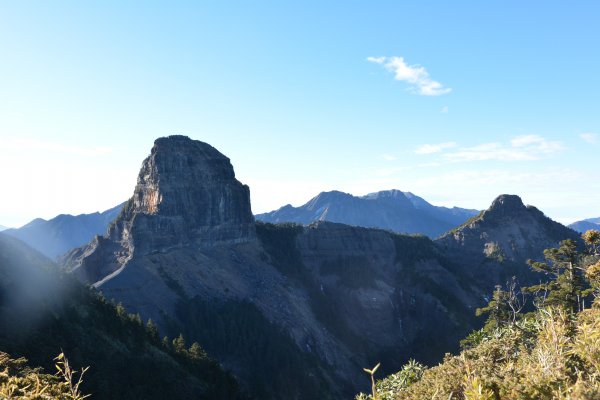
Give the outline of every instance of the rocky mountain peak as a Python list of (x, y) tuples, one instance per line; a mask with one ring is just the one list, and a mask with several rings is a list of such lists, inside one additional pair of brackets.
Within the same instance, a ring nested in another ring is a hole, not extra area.
[(523, 203), (520, 197), (516, 195), (502, 194), (494, 200), (489, 208), (486, 212), (487, 216), (504, 217), (513, 217), (523, 212), (527, 211), (527, 207)]
[[(204, 247), (222, 243), (237, 243), (255, 239), (254, 218), (251, 211), (249, 188), (237, 180), (229, 159), (211, 146), (203, 142), (177, 135), (157, 139), (148, 157), (143, 161), (133, 196), (125, 205), (122, 212), (109, 229), (107, 237), (93, 241), (83, 252), (82, 258), (75, 263), (75, 267), (86, 264), (86, 260), (92, 260), (100, 254), (113, 253), (117, 262), (109, 269), (117, 269), (131, 259), (133, 252), (142, 255), (188, 245)], [(99, 277), (94, 273), (93, 278)]]
[(503, 194), (497, 197), (488, 209), (458, 228), (449, 232), (437, 241), (447, 248), (452, 248), (463, 253), (477, 253), (482, 257), (505, 260), (511, 260), (524, 263), (526, 259), (538, 257), (544, 249), (557, 246), (560, 241), (566, 239), (578, 240), (576, 233), (570, 229), (550, 219), (534, 206), (525, 206), (519, 196)]
[(231, 242), (242, 241), (254, 237), (254, 220), (251, 210), (249, 188), (235, 179), (235, 174), (229, 159), (209, 144), (178, 135), (156, 139), (149, 157), (142, 164), (134, 194), (117, 224), (130, 223), (135, 246), (155, 250), (166, 247), (176, 246), (193, 242), (200, 244), (211, 244), (215, 242)]
[(368, 199), (389, 198), (397, 198), (404, 199), (407, 197), (405, 193), (399, 190), (395, 189), (390, 189), (392, 190), (385, 190), (377, 192), (366, 194), (368, 195), (363, 196), (363, 198)]

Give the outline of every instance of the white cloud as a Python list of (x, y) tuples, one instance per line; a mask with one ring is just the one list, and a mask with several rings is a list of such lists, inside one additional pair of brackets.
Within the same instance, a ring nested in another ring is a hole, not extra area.
[(581, 139), (588, 143), (593, 144), (599, 143), (598, 142), (598, 135), (594, 133), (583, 133), (579, 135)]
[(429, 154), (438, 153), (446, 149), (453, 148), (457, 146), (458, 145), (454, 142), (444, 142), (446, 143), (432, 144), (425, 144), (418, 147), (414, 152), (417, 154)]
[(403, 57), (367, 57), (367, 61), (381, 65), (389, 71), (393, 73), (395, 80), (407, 82), (411, 85), (411, 90), (417, 94), (429, 96), (437, 96), (449, 93), (453, 89), (444, 87), (442, 83), (432, 80), (425, 68), (419, 65), (408, 65), (405, 61)]
[(397, 157), (387, 153), (380, 156), (386, 161), (393, 161), (397, 160)]
[(367, 61), (375, 63), (382, 64), (385, 62), (386, 58), (387, 57), (367, 57)]
[(524, 135), (512, 138), (508, 144), (497, 142), (486, 143), (470, 147), (464, 147), (452, 152), (445, 153), (443, 157), (452, 162), (479, 161), (495, 160), (498, 161), (523, 161), (538, 160), (542, 158), (564, 150), (564, 147), (561, 142), (548, 140), (539, 135)]
[(449, 108), (448, 106), (444, 106), (443, 108), (442, 106), (441, 113), (447, 113), (449, 112)]

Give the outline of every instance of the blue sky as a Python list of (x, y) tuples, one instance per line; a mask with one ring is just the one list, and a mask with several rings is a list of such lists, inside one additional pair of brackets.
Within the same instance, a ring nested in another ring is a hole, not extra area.
[(208, 142), (232, 159), (238, 179), (250, 186), (254, 212), (264, 212), (286, 204), (301, 205), (320, 191), (337, 189), (359, 195), (392, 188), (415, 192), (434, 204), (484, 209), (500, 193), (515, 193), (561, 223), (600, 215), (600, 185), (597, 176), (600, 141), (600, 50), (600, 3), (595, 1), (559, 2), (548, 1), (296, 2), (45, 2), (0, 2), (0, 188), (0, 225), (19, 226), (36, 217), (50, 218), (60, 213), (86, 213), (109, 208), (131, 196), (139, 167), (157, 137), (179, 133)]

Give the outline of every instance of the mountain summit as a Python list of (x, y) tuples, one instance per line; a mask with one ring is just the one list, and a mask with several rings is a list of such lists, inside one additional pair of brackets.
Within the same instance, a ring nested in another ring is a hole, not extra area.
[[(106, 236), (95, 238), (90, 245), (81, 249), (76, 249), (67, 256), (74, 271), (83, 280), (92, 283), (123, 268), (132, 257), (134, 252), (139, 255), (158, 252), (191, 244), (198, 246), (208, 246), (218, 243), (237, 243), (255, 239), (254, 218), (251, 211), (249, 188), (236, 180), (233, 168), (228, 158), (208, 144), (177, 135), (157, 139), (148, 157), (143, 161), (133, 196), (125, 205), (116, 220), (109, 228)], [(115, 255), (108, 264), (97, 262), (101, 258), (105, 259), (109, 254)]]
[(542, 259), (543, 249), (556, 247), (561, 240), (572, 239), (579, 243), (580, 239), (576, 232), (547, 217), (536, 207), (524, 204), (519, 196), (504, 194), (497, 197), (487, 209), (435, 241), (451, 258), (460, 260), (468, 273), (485, 282), (484, 287), (503, 282), (512, 275), (517, 276), (524, 285), (532, 280), (540, 279), (537, 274), (523, 267), (528, 259)]
[(519, 196), (503, 194), (499, 196), (494, 200), (489, 208), (456, 229), (444, 235), (438, 242), (450, 247), (458, 247), (465, 250), (485, 248), (484, 252), (489, 256), (493, 253), (512, 260), (523, 260), (529, 258), (539, 257), (541, 249), (553, 247), (561, 240), (569, 238), (578, 241), (578, 235), (572, 230), (550, 219), (535, 207), (524, 205)]
[(133, 196), (118, 219), (112, 233), (122, 233), (122, 236), (131, 236), (135, 248), (145, 251), (191, 243), (237, 242), (246, 240), (254, 237), (254, 219), (251, 212), (249, 188), (235, 179), (234, 171), (229, 159), (210, 145), (181, 136), (170, 136), (157, 139), (149, 157), (144, 160)]

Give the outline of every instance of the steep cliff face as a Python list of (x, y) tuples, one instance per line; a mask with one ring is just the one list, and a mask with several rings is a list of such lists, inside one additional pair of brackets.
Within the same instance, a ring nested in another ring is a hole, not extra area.
[(149, 157), (143, 162), (133, 196), (125, 205), (121, 213), (110, 227), (106, 236), (95, 238), (90, 245), (74, 251), (66, 256), (67, 264), (82, 280), (93, 283), (110, 279), (131, 261), (134, 253), (139, 256), (188, 245), (200, 247), (214, 245), (218, 243), (239, 243), (255, 239), (254, 220), (250, 208), (249, 188), (237, 181), (230, 160), (208, 144), (181, 136), (172, 136), (156, 140)]
[[(325, 222), (321, 222), (307, 227), (297, 236), (295, 244), (305, 272), (318, 284), (318, 292), (314, 295), (312, 304), (316, 314), (323, 316), (321, 323), (334, 334), (337, 340), (353, 352), (355, 358), (361, 357), (366, 361), (382, 361), (388, 366), (406, 360), (409, 354), (427, 362), (435, 362), (444, 351), (455, 348), (460, 332), (467, 331), (477, 325), (471, 313), (479, 304), (478, 291), (467, 283), (455, 264), (443, 256), (432, 241), (425, 237), (415, 237), (399, 235), (375, 229), (366, 229)], [(442, 329), (447, 335), (440, 335)]]
[[(249, 188), (236, 180), (233, 168), (228, 158), (206, 143), (195, 141), (183, 136), (173, 136), (156, 140), (150, 156), (143, 162), (134, 194), (125, 212), (117, 222), (130, 222), (129, 236), (132, 238), (134, 247), (144, 253), (192, 243), (199, 245), (211, 245), (217, 242), (233, 243), (246, 241), (254, 237), (254, 219), (251, 212), (249, 192)], [(123, 231), (127, 230), (123, 223)]]

